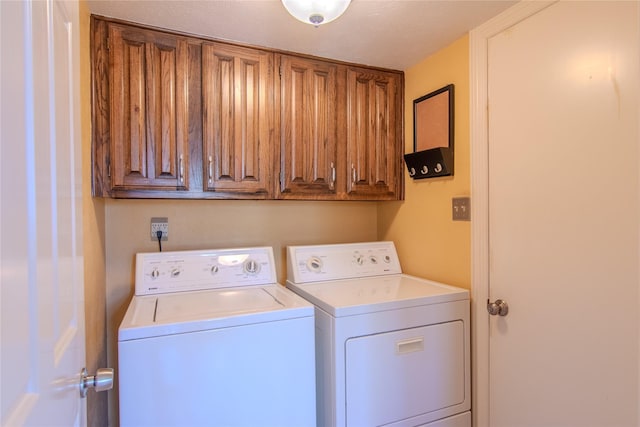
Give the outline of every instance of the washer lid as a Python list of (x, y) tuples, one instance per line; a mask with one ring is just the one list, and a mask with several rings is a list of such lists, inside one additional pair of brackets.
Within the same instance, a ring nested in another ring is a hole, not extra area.
[(280, 285), (275, 284), (257, 287), (244, 287), (139, 296), (135, 295), (119, 328), (119, 341), (222, 328), (303, 317), (313, 316), (313, 308), (311, 304)]
[(447, 285), (440, 283), (403, 274), (396, 275), (328, 281), (322, 282), (297, 284), (287, 281), (287, 286), (301, 296), (335, 317), (349, 316), (386, 310), (390, 310), (469, 299), (469, 294), (468, 290)]

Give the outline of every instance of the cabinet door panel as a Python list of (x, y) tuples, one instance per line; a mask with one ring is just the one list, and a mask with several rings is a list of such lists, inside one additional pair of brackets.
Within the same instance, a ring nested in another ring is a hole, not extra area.
[(394, 105), (394, 94), (389, 92), (395, 91), (395, 87), (384, 82), (376, 82), (373, 83), (373, 94), (375, 100), (372, 107), (372, 112), (374, 120), (373, 127), (373, 145), (371, 154), (373, 158), (371, 166), (371, 183), (374, 185), (392, 185), (394, 182), (393, 167), (394, 149), (396, 136), (390, 123), (391, 118), (395, 116)]
[(281, 163), (280, 196), (286, 198), (306, 198), (314, 196), (333, 198), (336, 194), (336, 181), (337, 99), (337, 65), (328, 63), (287, 56), (282, 56), (280, 64), (281, 75), (280, 80), (281, 136)]
[[(143, 180), (148, 178), (146, 150), (146, 129), (145, 118), (146, 114), (145, 63), (145, 46), (143, 41), (135, 40), (128, 40), (112, 36), (113, 48), (115, 60), (118, 53), (122, 55), (121, 62), (114, 60), (111, 113), (113, 118), (111, 129), (112, 140), (115, 146), (113, 151), (115, 166), (121, 166), (122, 169), (119, 174), (117, 168), (113, 181), (115, 186), (125, 185), (125, 178)], [(115, 144), (116, 140), (122, 143)]]
[(151, 45), (147, 51), (149, 67), (149, 83), (154, 87), (149, 92), (149, 113), (148, 125), (150, 129), (151, 142), (150, 147), (154, 155), (155, 162), (153, 170), (155, 177), (173, 178), (177, 175), (175, 154), (172, 149), (177, 145), (176, 138), (177, 131), (176, 126), (177, 122), (176, 117), (177, 112), (175, 99), (171, 96), (176, 90), (175, 86), (177, 78), (176, 73), (176, 51), (162, 46)]
[(186, 123), (186, 104), (187, 43), (185, 39), (144, 30), (138, 30), (113, 25), (109, 27), (111, 71), (110, 76), (111, 83), (110, 102), (111, 119), (112, 187), (118, 189), (184, 189), (187, 184), (183, 173), (187, 146)]
[(259, 50), (212, 43), (203, 45), (203, 70), (204, 160), (209, 163), (205, 169), (207, 191), (233, 192), (257, 195), (262, 198), (272, 194), (272, 111), (273, 105), (272, 54)]
[[(214, 177), (216, 182), (224, 180), (229, 180), (233, 181), (235, 172), (234, 149), (235, 144), (233, 130), (234, 126), (232, 122), (234, 115), (234, 57), (213, 54), (214, 63), (211, 68), (215, 69), (215, 75), (210, 77), (208, 65), (204, 67), (206, 97), (211, 103), (205, 104), (205, 135), (206, 145), (205, 149), (209, 156), (213, 155), (215, 159)], [(213, 87), (210, 89), (207, 83), (209, 78), (213, 78)], [(205, 46), (205, 62), (210, 57)]]
[(266, 111), (263, 107), (260, 97), (261, 86), (264, 86), (262, 71), (264, 63), (256, 58), (239, 58), (239, 74), (235, 79), (240, 81), (240, 87), (245, 89), (238, 94), (239, 105), (236, 105), (236, 111), (234, 128), (240, 131), (236, 135), (242, 156), (236, 156), (236, 169), (241, 171), (241, 179), (258, 181), (260, 177), (260, 153), (261, 137), (269, 139), (270, 128), (264, 127), (264, 135), (261, 134), (261, 120), (265, 121)]
[(401, 187), (401, 165), (399, 161), (401, 157), (401, 98), (398, 94), (399, 78), (393, 74), (350, 68), (347, 72), (347, 166), (350, 170), (347, 185), (348, 197), (358, 198), (363, 197), (373, 199), (396, 199), (400, 197)]
[(374, 135), (374, 131), (371, 112), (372, 104), (369, 100), (370, 81), (366, 79), (359, 79), (355, 78), (349, 81), (349, 101), (348, 136), (349, 147), (348, 156), (348, 166), (350, 170), (349, 190), (355, 190), (351, 188), (359, 183), (367, 185), (368, 181), (368, 175), (370, 156), (370, 143), (371, 139)]

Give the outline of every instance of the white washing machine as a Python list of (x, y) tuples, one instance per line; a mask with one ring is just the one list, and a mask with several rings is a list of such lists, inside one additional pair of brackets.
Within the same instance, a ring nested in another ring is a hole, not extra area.
[(470, 366), (470, 304), (467, 290), (403, 274), (393, 242), (370, 242), (366, 243), (287, 247), (288, 287), (315, 305), (318, 414), (317, 426), (361, 427), (388, 426), (471, 427)]
[(147, 253), (137, 253), (135, 293), (119, 329), (118, 337), (120, 426), (128, 426), (263, 426), (286, 427), (314, 426), (316, 422), (314, 316), (314, 306), (277, 282), (272, 247)]

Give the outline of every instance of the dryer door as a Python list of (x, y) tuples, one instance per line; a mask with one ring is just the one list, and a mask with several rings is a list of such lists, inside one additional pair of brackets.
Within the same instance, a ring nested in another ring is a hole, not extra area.
[(376, 425), (413, 426), (468, 410), (469, 402), (465, 392), (465, 345), (464, 323), (460, 320), (348, 339), (346, 343), (346, 417), (348, 426)]

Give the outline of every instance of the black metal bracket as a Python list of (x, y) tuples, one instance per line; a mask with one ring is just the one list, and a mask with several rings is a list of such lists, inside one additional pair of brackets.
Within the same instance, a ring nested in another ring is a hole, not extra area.
[(444, 147), (440, 147), (412, 153), (405, 154), (404, 159), (410, 177), (414, 179), (421, 179), (453, 175), (454, 166), (453, 161), (452, 149)]

